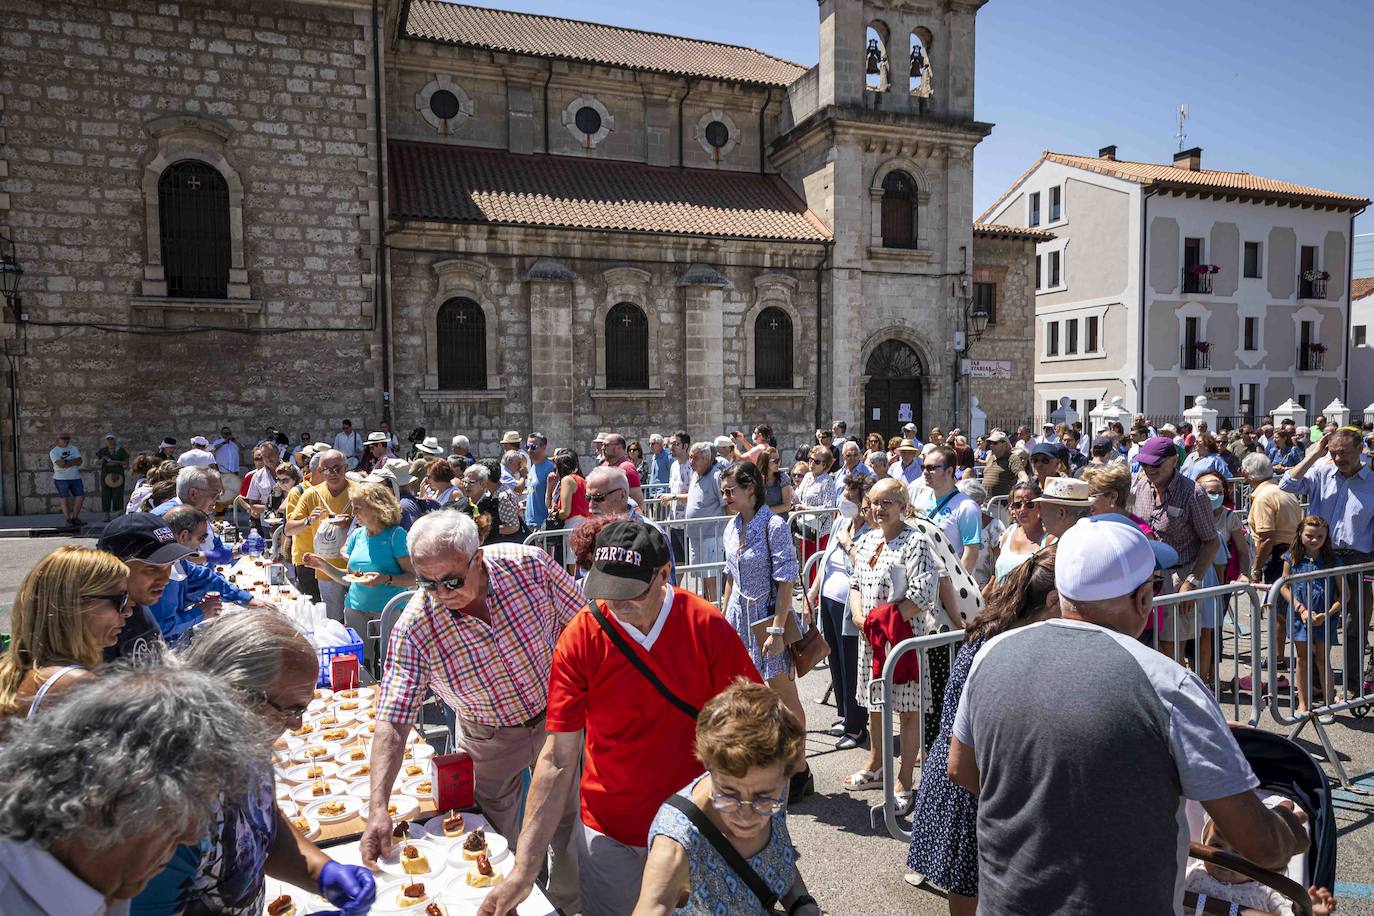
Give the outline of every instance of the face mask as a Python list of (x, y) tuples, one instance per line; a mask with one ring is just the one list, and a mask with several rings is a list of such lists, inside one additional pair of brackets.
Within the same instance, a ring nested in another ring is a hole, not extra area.
[(844, 518), (851, 519), (855, 517), (859, 514), (859, 506), (846, 498), (841, 498), (838, 504), (839, 512)]
[(1220, 493), (1215, 494), (1209, 494), (1209, 499), (1213, 509), (1222, 508), (1224, 501), (1224, 494)]

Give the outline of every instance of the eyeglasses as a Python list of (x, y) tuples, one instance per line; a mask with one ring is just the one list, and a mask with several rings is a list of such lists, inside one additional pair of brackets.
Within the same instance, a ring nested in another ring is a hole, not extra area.
[(459, 591), (465, 586), (465, 576), (455, 576), (434, 580), (423, 578), (416, 575), (416, 584), (419, 589), (426, 592), (434, 592), (441, 586), (449, 591)]
[(885, 509), (888, 508), (901, 507), (904, 505), (901, 501), (894, 499), (881, 499), (874, 503), (876, 507)]
[(942, 464), (936, 465), (927, 464), (923, 466), (923, 472), (940, 471), (946, 470), (950, 466)]
[(603, 502), (612, 494), (622, 490), (625, 488), (615, 488), (605, 493), (596, 494), (588, 493), (586, 498), (591, 502), (599, 503)]
[(734, 813), (745, 807), (749, 808), (758, 816), (767, 817), (772, 815), (783, 808), (785, 803), (784, 799), (765, 796), (758, 796), (747, 802), (731, 795), (717, 792), (713, 792), (710, 797), (711, 804), (714, 809), (723, 813)]
[(808, 460), (810, 464), (819, 465), (825, 465), (829, 463), (826, 460), (821, 458), (812, 458)]
[(88, 597), (93, 600), (101, 600), (108, 601), (114, 604), (117, 612), (122, 613), (128, 604), (128, 591), (116, 594), (94, 595)]
[(1008, 508), (1012, 510), (1019, 510), (1025, 508), (1032, 507), (1034, 503), (1030, 500), (1024, 500), (1026, 501), (1010, 502), (1008, 504)]
[(1144, 462), (1138, 462), (1138, 463), (1143, 471), (1147, 471), (1158, 470), (1163, 467), (1163, 463), (1152, 464)]
[(321, 471), (327, 474), (342, 474), (346, 472), (347, 468), (346, 463), (335, 463), (337, 464), (323, 465), (320, 466)]
[(1097, 492), (1089, 492), (1089, 499), (1096, 499), (1096, 498), (1108, 495), (1106, 491), (1101, 491)]
[(268, 706), (287, 719), (295, 720), (302, 719), (308, 707), (304, 705), (290, 706), (283, 706), (277, 703), (260, 691), (248, 691), (249, 695), (259, 704)]

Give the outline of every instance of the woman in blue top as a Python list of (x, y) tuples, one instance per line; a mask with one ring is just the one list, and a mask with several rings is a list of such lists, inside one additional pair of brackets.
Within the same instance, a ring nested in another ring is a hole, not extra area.
[(1275, 433), (1273, 445), (1266, 451), (1276, 473), (1295, 466), (1301, 462), (1304, 456), (1304, 450), (1295, 442), (1292, 430), (1287, 427), (1280, 427)]
[[(363, 483), (356, 486), (351, 499), (352, 513), (356, 523), (340, 553), (348, 559), (346, 575), (319, 557), (310, 554), (306, 560), (317, 572), (348, 585), (344, 608), (344, 624), (366, 637), (367, 622), (378, 617), (391, 599), (416, 583), (406, 543), (406, 531), (400, 526), (401, 514), (399, 502), (389, 486), (373, 483)], [(374, 665), (377, 651), (372, 642), (364, 639), (365, 662), (370, 666)]]
[[(760, 675), (805, 727), (805, 712), (798, 695), (791, 658), (784, 641), (784, 631), (792, 610), (793, 587), (799, 576), (797, 557), (788, 523), (772, 512), (765, 503), (765, 487), (761, 473), (753, 462), (737, 461), (719, 474), (719, 485), (724, 511), (734, 516), (724, 527), (725, 570), (724, 614), (746, 646)], [(794, 778), (793, 803), (812, 791), (809, 768)], [(767, 636), (761, 641), (752, 625), (768, 617)]]
[(1225, 462), (1219, 455), (1216, 439), (1209, 433), (1203, 432), (1196, 437), (1195, 449), (1185, 461), (1180, 472), (1195, 481), (1204, 473), (1215, 472), (1224, 479), (1228, 476), (1229, 470)]
[[(649, 829), (649, 850), (634, 916), (662, 916), (673, 913), (701, 916), (764, 914), (781, 910), (796, 916), (818, 916), (820, 911), (795, 866), (797, 855), (786, 826), (787, 777), (804, 755), (805, 729), (778, 696), (766, 687), (740, 680), (706, 703), (696, 722), (695, 752), (707, 771), (662, 806)], [(729, 843), (777, 900), (777, 906), (765, 908), (747, 881), (721, 856), (697, 822), (704, 817), (723, 843)]]

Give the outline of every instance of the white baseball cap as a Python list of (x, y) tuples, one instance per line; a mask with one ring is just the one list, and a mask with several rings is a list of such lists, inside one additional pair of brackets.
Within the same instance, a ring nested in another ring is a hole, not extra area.
[(1095, 524), (1081, 519), (1058, 540), (1055, 567), (1056, 587), (1060, 594), (1072, 601), (1101, 601), (1132, 594), (1153, 576), (1156, 566), (1155, 555), (1143, 533), (1133, 526), (1122, 524)]
[(209, 443), (205, 437), (201, 436), (195, 436), (190, 439), (190, 443), (194, 446), (203, 448), (208, 447)]

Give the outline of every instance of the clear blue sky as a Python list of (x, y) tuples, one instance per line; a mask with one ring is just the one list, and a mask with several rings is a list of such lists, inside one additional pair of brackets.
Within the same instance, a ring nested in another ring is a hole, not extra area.
[[(976, 116), (997, 126), (976, 152), (974, 214), (979, 214), (1046, 149), (1087, 154), (1115, 142), (1120, 159), (1167, 162), (1176, 148), (1177, 105), (1188, 104), (1187, 146), (1202, 146), (1204, 167), (1238, 170), (1374, 199), (1374, 61), (1369, 52), (1374, 34), (1374, 3), (1369, 0), (1310, 0), (1298, 4), (1276, 0), (1156, 0), (1146, 4), (1111, 0), (991, 0), (978, 15)], [(468, 0), (479, 5), (576, 18), (750, 46), (810, 66), (818, 57), (818, 18), (815, 0), (641, 0), (631, 3), (602, 0)], [(1357, 231), (1374, 232), (1373, 208), (1357, 221)]]

